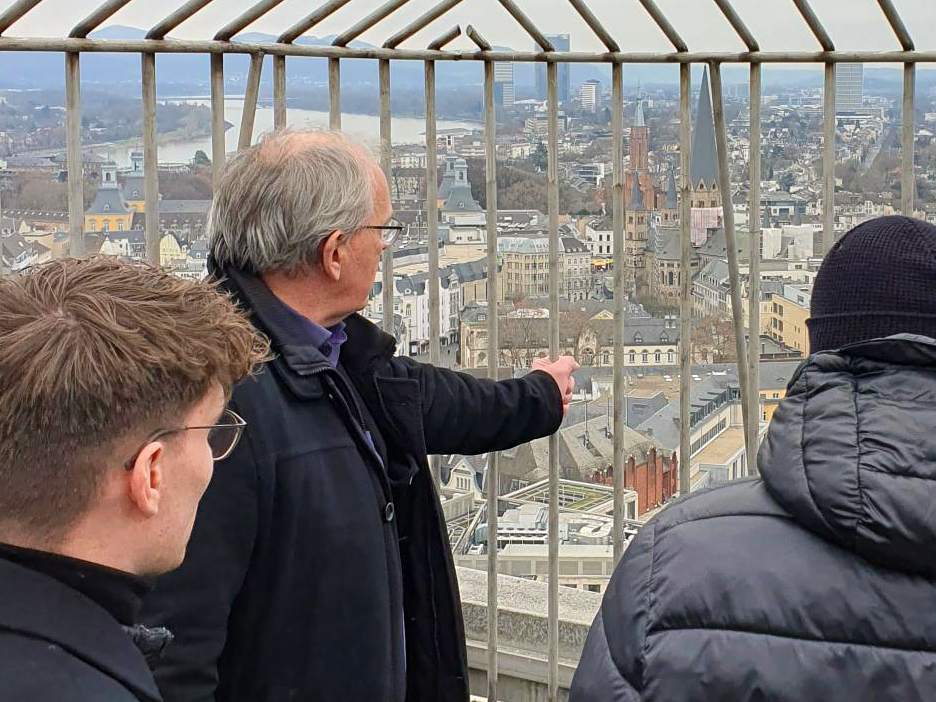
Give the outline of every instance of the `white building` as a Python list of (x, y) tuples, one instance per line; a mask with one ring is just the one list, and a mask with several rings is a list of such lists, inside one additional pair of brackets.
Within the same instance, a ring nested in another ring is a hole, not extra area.
[(593, 112), (597, 112), (601, 106), (601, 93), (602, 91), (600, 82), (594, 79), (585, 81), (580, 87), (579, 99), (582, 109)]

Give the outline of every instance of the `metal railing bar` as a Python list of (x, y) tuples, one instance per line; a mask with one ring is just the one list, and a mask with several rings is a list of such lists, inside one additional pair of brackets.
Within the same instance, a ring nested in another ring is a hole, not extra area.
[[(621, 64), (612, 64), (612, 177), (613, 181), (612, 196), (612, 248), (614, 279), (613, 301), (614, 319), (623, 321), (625, 314), (624, 279), (624, 227), (623, 214), (624, 192), (623, 141), (623, 68)], [(613, 452), (612, 456), (613, 516), (614, 531), (612, 540), (614, 564), (618, 561), (623, 553), (623, 536), (621, 528), (624, 511), (623, 495), (624, 483), (624, 453), (623, 449), (625, 428), (624, 406), (626, 402), (623, 352), (624, 344), (622, 323), (615, 323), (613, 331)]]
[(69, 253), (76, 256), (81, 256), (85, 254), (84, 237), (83, 169), (83, 159), (81, 138), (80, 55), (76, 53), (65, 53), (66, 82), (66, 152), (68, 175)]
[(878, 0), (879, 5), (904, 50), (911, 51), (915, 48), (914, 43), (901, 17), (893, 4), (892, 0)]
[(204, 7), (213, 0), (189, 0), (185, 4), (169, 15), (156, 25), (146, 34), (145, 39), (150, 40), (161, 40), (165, 39), (167, 34)]
[(903, 78), (902, 132), (901, 143), (902, 156), (901, 177), (901, 193), (902, 211), (905, 216), (913, 217), (915, 191), (914, 150), (914, 118), (916, 66), (912, 64), (905, 64)]
[(830, 250), (834, 242), (835, 157), (835, 145), (836, 123), (835, 119), (836, 71), (835, 65), (826, 62), (824, 72), (823, 121), (823, 135), (822, 158), (823, 163), (822, 184), (823, 213), (822, 252), (823, 257)]
[(462, 34), (461, 33), (461, 29), (459, 25), (453, 27), (438, 38), (429, 44), (428, 48), (431, 50), (441, 50), (446, 45)]
[(748, 50), (754, 52), (759, 51), (759, 44), (734, 8), (730, 3), (730, 0), (714, 0), (725, 17), (746, 46)]
[(264, 57), (262, 53), (252, 54), (247, 79), (238, 143), (238, 150), (249, 147), (252, 141), (255, 118)]
[(324, 20), (336, 11), (346, 5), (351, 0), (330, 0), (318, 8), (288, 29), (278, 37), (277, 43), (290, 44), (302, 35)]
[[(484, 61), (484, 111), (486, 214), (487, 245), (488, 353), (488, 373), (490, 378), (498, 380), (499, 358), (497, 220), (497, 204), (494, 84), (494, 62)], [(487, 668), (488, 700), (497, 700), (498, 672), (498, 627), (497, 538), (498, 526), (499, 454), (493, 451), (489, 456), (486, 491), (487, 536), (488, 540), (487, 567), (487, 602), (495, 605), (488, 608)], [(469, 26), (469, 36), (473, 32)]]
[(384, 48), (395, 48), (400, 44), (413, 36), (434, 21), (462, 2), (464, 0), (444, 0), (418, 18), (409, 25), (394, 35), (383, 44)]
[(214, 187), (218, 185), (226, 158), (225, 125), (225, 101), (223, 54), (212, 54), (210, 58), (210, 82), (212, 121), (212, 174)]
[(7, 29), (43, 0), (19, 0), (0, 14), (0, 35)]
[[(558, 66), (555, 62), (546, 65), (548, 115), (547, 176), (549, 288), (549, 352), (551, 361), (557, 360), (559, 353), (559, 239), (558, 226), (559, 204), (558, 169)], [(547, 652), (548, 672), (548, 702), (558, 702), (558, 542), (559, 538), (558, 497), (559, 472), (558, 433), (552, 433), (548, 440), (548, 474), (549, 478), (548, 495), (548, 579), (547, 600), (548, 648)]]
[(554, 47), (546, 38), (543, 34), (517, 5), (513, 0), (499, 0), (501, 4), (508, 12), (536, 43), (540, 46), (543, 51), (548, 52), (554, 51)]
[(158, 168), (156, 109), (156, 77), (155, 54), (145, 52), (141, 57), (141, 69), (143, 123), (144, 169), (145, 232), (146, 260), (155, 265), (159, 265), (159, 213)]
[(406, 4), (410, 0), (390, 0), (356, 24), (338, 36), (332, 43), (333, 46), (340, 47), (346, 46), (352, 41)]
[(467, 36), (478, 46), (481, 51), (487, 52), (491, 51), (492, 47), (472, 25), (468, 25), (466, 32)]
[(285, 127), (287, 122), (286, 101), (286, 56), (274, 56), (272, 65), (273, 71), (274, 124), (274, 129), (281, 129)]
[(688, 52), (688, 47), (676, 30), (653, 0), (639, 0), (645, 9), (676, 50), (678, 52), (683, 53)]
[(750, 195), (749, 211), (750, 251), (748, 298), (749, 302), (748, 319), (748, 398), (750, 418), (746, 440), (748, 475), (757, 475), (757, 447), (760, 425), (759, 378), (760, 283), (761, 241), (762, 237), (760, 213), (761, 185), (761, 122), (762, 66), (755, 63), (750, 66), (749, 100), (749, 161)]
[[(747, 349), (743, 334), (744, 320), (741, 296), (738, 251), (734, 221), (734, 215), (722, 87), (721, 66), (714, 62), (710, 64), (712, 101), (715, 129), (718, 167), (718, 185), (721, 195), (729, 277), (732, 312), (736, 341), (737, 366), (740, 386), (742, 411), (746, 442), (750, 432), (750, 425), (753, 418), (749, 403), (750, 395), (750, 386), (748, 380)], [(747, 446), (749, 454), (753, 447)]]
[[(379, 114), (380, 154), (380, 165), (388, 185), (391, 181), (392, 159), (391, 115), (390, 110), (390, 60), (379, 60), (378, 67), (379, 97), (380, 101)], [(384, 331), (394, 336), (394, 309), (393, 305), (394, 293), (393, 263), (392, 250), (388, 248), (382, 253), (382, 290), (384, 310), (383, 319)]]
[(262, 17), (277, 6), (283, 2), (283, 0), (261, 0), (222, 28), (215, 34), (214, 39), (220, 41), (229, 41), (248, 26)]
[(833, 42), (807, 0), (793, 0), (793, 2), (820, 45), (825, 52), (830, 52), (835, 50)]
[[(426, 157), (426, 193), (428, 260), (429, 334), (430, 338), (429, 353), (429, 363), (435, 366), (439, 365), (441, 360), (440, 331), (440, 294), (438, 236), (438, 179), (436, 105), (436, 80), (435, 63), (427, 60), (424, 65), (425, 83), (425, 135)], [(435, 455), (430, 459), (433, 477), (438, 486), (441, 476), (441, 456)]]
[(641, 52), (531, 52), (493, 51), (483, 54), (478, 51), (450, 51), (419, 49), (386, 49), (375, 47), (349, 47), (257, 42), (220, 42), (212, 40), (130, 40), (0, 37), (0, 51), (23, 51), (100, 53), (143, 53), (250, 54), (260, 52), (268, 54), (316, 58), (469, 61), (491, 60), (497, 62), (631, 63), (666, 64), (715, 62), (722, 63), (847, 63), (936, 63), (936, 50), (892, 51), (870, 52), (866, 51), (712, 52), (679, 52), (663, 53)]
[(129, 3), (130, 0), (107, 0), (73, 28), (68, 36), (71, 38), (84, 38), (120, 9)]
[(679, 134), (680, 149), (679, 214), (681, 260), (679, 286), (679, 313), (680, 327), (679, 338), (680, 389), (679, 402), (680, 434), (680, 447), (678, 473), (680, 495), (687, 495), (690, 490), (691, 448), (690, 403), (691, 381), (691, 297), (692, 287), (690, 218), (692, 185), (690, 181), (691, 137), (690, 123), (691, 111), (690, 101), (691, 89), (690, 83), (691, 65), (683, 62), (680, 66)]
[(568, 0), (589, 27), (602, 42), (610, 52), (616, 52), (620, 51), (620, 47), (600, 21), (594, 14), (585, 2), (585, 0)]
[(329, 129), (337, 131), (341, 129), (341, 72), (340, 59), (336, 58), (329, 58), (328, 63), (329, 112)]

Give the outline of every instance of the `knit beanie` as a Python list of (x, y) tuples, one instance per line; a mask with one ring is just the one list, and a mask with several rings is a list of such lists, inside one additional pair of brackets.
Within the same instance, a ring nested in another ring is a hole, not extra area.
[(811, 353), (824, 350), (835, 350), (852, 343), (904, 333), (936, 338), (936, 226), (906, 216), (886, 216), (862, 223), (845, 234), (830, 250), (819, 269), (813, 288), (811, 300), (811, 318), (807, 320)]

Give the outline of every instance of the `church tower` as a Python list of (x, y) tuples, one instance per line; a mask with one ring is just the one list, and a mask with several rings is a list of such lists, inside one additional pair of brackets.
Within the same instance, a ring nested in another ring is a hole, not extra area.
[(679, 223), (678, 202), (678, 197), (676, 183), (674, 174), (674, 170), (671, 170), (669, 176), (665, 199), (661, 212), (661, 223), (663, 228), (673, 228), (677, 227)]
[(697, 208), (721, 207), (721, 197), (718, 191), (718, 165), (711, 95), (708, 73), (705, 67), (699, 97), (695, 124), (692, 136), (690, 177), (691, 195), (691, 207)]
[(633, 175), (630, 203), (626, 209), (625, 226), (625, 255), (626, 275), (627, 281), (633, 281), (634, 288), (639, 293), (646, 288), (646, 272), (644, 268), (649, 226), (647, 209), (645, 205), (637, 174)]

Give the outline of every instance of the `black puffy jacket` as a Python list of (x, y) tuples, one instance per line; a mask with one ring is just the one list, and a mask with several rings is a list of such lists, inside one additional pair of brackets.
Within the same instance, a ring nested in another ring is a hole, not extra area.
[(857, 344), (836, 353), (820, 353), (806, 360), (791, 380), (788, 395), (776, 412), (758, 460), (763, 479), (747, 480), (692, 496), (673, 505), (642, 529), (619, 563), (587, 641), (569, 696), (573, 702), (624, 701), (744, 700), (848, 702), (859, 700), (936, 700), (936, 341), (922, 337), (900, 336)]

